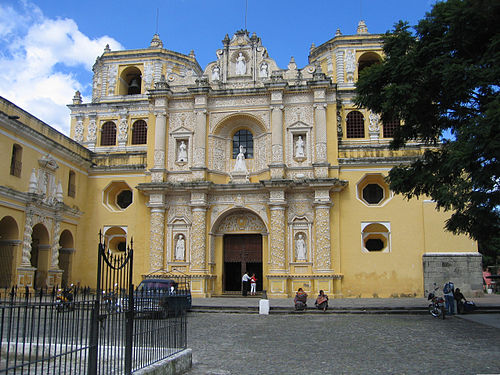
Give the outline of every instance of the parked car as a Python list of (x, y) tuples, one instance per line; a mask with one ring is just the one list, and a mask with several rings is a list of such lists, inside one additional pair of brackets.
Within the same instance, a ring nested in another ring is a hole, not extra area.
[(177, 281), (173, 279), (155, 278), (148, 278), (141, 281), (134, 293), (134, 309), (136, 313), (146, 314), (150, 314), (163, 317), (175, 315), (184, 310), (190, 310), (192, 303), (191, 295), (188, 283), (183, 281)]

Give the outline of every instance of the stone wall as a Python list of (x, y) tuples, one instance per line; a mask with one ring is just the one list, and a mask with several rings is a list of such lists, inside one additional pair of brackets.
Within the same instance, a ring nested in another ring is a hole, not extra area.
[(424, 253), (423, 258), (424, 290), (430, 291), (434, 288), (433, 284), (435, 283), (440, 287), (439, 291), (442, 295), (442, 289), (445, 283), (449, 281), (453, 282), (456, 288), (459, 288), (466, 297), (473, 297), (483, 295), (482, 271), (481, 264), (482, 259), (481, 254), (469, 252), (470, 253)]

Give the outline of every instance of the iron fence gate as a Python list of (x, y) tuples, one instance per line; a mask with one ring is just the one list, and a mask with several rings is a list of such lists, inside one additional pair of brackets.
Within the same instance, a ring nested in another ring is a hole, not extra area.
[(96, 297), (91, 317), (91, 326), (89, 352), (89, 360), (88, 375), (119, 373), (131, 374), (132, 370), (132, 347), (133, 313), (134, 309), (132, 276), (133, 272), (133, 240), (122, 254), (114, 254), (108, 250), (101, 232), (99, 236)]

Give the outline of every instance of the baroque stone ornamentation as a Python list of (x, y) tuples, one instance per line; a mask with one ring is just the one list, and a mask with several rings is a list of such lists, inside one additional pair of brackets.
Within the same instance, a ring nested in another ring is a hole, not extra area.
[(380, 129), (380, 115), (376, 114), (378, 113), (370, 112), (369, 115), (369, 131), (374, 132), (378, 132)]
[(109, 66), (108, 71), (108, 90), (107, 95), (111, 96), (115, 95), (115, 89), (118, 71), (118, 66), (114, 64)]
[(316, 220), (316, 255), (315, 253), (316, 268), (322, 270), (330, 270), (331, 268), (330, 234), (330, 221), (329, 219), (330, 211), (328, 206), (316, 206), (315, 212)]
[(193, 228), (191, 244), (191, 250), (190, 254), (191, 264), (191, 270), (205, 270), (206, 250), (206, 245), (205, 241), (206, 231), (206, 208), (201, 208), (195, 207), (192, 212), (193, 222)]
[(261, 233), (266, 231), (265, 225), (259, 216), (255, 214), (248, 211), (237, 213), (229, 215), (223, 219), (219, 225), (218, 230), (219, 233), (226, 233), (249, 232), (254, 232)]
[(270, 212), (271, 220), (271, 226), (270, 235), (271, 239), (270, 254), (270, 258), (271, 268), (274, 270), (284, 270), (286, 258), (285, 257), (285, 209), (281, 207), (273, 207)]
[(78, 116), (77, 119), (74, 136), (75, 141), (79, 142), (79, 143), (83, 142), (83, 135), (84, 131), (83, 120), (82, 116)]
[(153, 271), (163, 269), (164, 247), (164, 243), (165, 213), (163, 209), (159, 209), (153, 208), (151, 211), (151, 219), (150, 240), (150, 270)]
[(51, 268), (54, 269), (58, 269), (59, 267), (59, 254), (60, 226), (60, 222), (59, 220), (55, 220), (55, 222), (53, 232), (53, 242), (52, 247)]
[(96, 142), (97, 138), (97, 128), (96, 121), (95, 117), (91, 117), (89, 121), (88, 129), (87, 134), (87, 141), (90, 142)]
[(21, 264), (31, 266), (30, 260), (31, 258), (31, 249), (33, 225), (33, 219), (31, 211), (27, 211), (26, 214), (25, 224), (23, 236), (23, 240), (22, 257)]
[(347, 82), (349, 83), (353, 83), (354, 81), (354, 73), (356, 69), (356, 65), (355, 50), (351, 49), (346, 50), (345, 61), (345, 68), (347, 76)]

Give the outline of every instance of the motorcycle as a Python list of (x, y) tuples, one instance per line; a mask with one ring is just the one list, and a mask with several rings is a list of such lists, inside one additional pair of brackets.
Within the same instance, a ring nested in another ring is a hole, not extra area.
[(57, 294), (56, 301), (56, 308), (57, 312), (71, 311), (74, 310), (73, 295), (71, 289), (64, 289), (66, 290), (59, 289)]
[[(445, 302), (444, 298), (435, 294), (439, 287), (435, 287), (435, 289), (429, 293), (428, 294), (428, 300), (431, 301), (428, 308), (430, 313), (433, 317), (445, 319), (446, 311), (445, 306)], [(436, 284), (433, 285), (436, 286)]]

